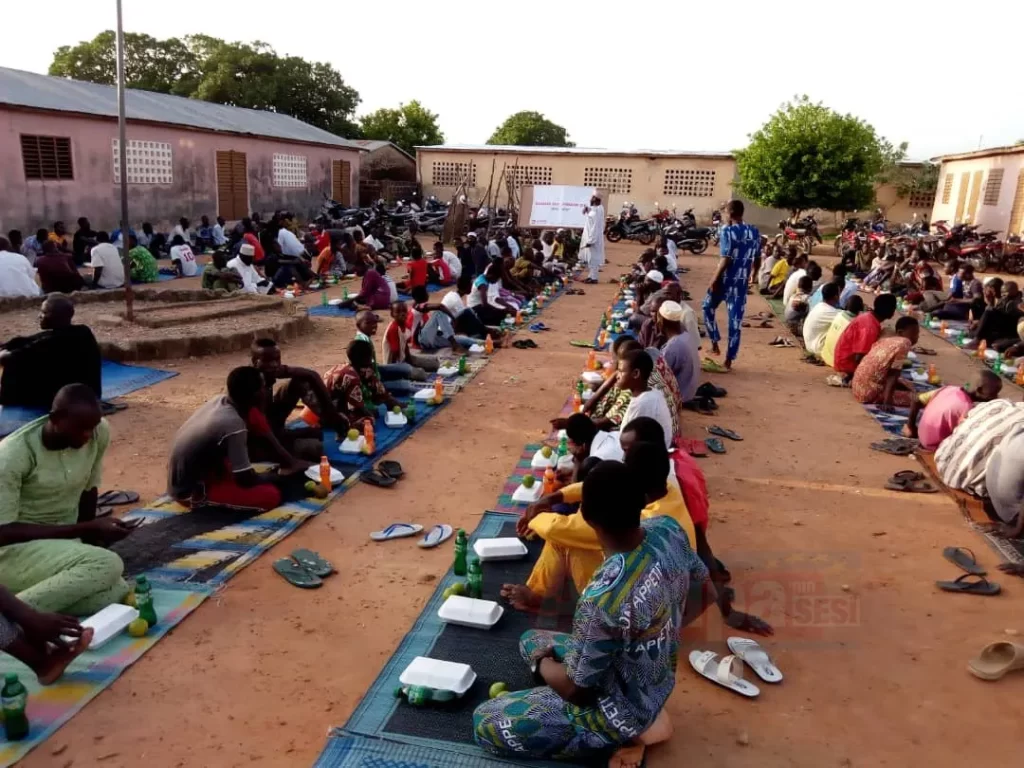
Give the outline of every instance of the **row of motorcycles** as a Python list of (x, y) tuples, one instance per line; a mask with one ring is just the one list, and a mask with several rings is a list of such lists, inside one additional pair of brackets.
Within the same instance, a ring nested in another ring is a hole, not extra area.
[(636, 241), (643, 245), (652, 245), (661, 234), (674, 242), (678, 248), (696, 254), (704, 253), (709, 244), (718, 244), (718, 227), (720, 223), (721, 214), (717, 210), (712, 214), (712, 227), (698, 227), (692, 208), (677, 216), (675, 210), (660, 209), (656, 203), (656, 213), (650, 218), (642, 220), (635, 205), (627, 202), (623, 206), (618, 216), (610, 216), (606, 219), (605, 238), (611, 242), (618, 242), (624, 240)]
[[(407, 233), (411, 223), (415, 222), (420, 232), (441, 235), (450, 207), (433, 196), (423, 201), (422, 205), (401, 200), (389, 207), (382, 198), (366, 207), (351, 207), (345, 206), (325, 196), (320, 213), (316, 218), (317, 223), (328, 229), (348, 229), (359, 227), (367, 232), (382, 227), (386, 235), (399, 238)], [(513, 223), (509, 218), (507, 210), (498, 208), (493, 211), (484, 206), (469, 211), (466, 226), (473, 230), (491, 226), (510, 227)]]
[(999, 231), (992, 230), (979, 230), (978, 226), (965, 223), (950, 225), (945, 219), (931, 223), (916, 220), (893, 228), (887, 220), (876, 217), (873, 221), (866, 222), (853, 218), (848, 219), (835, 243), (836, 256), (858, 251), (873, 243), (876, 247), (893, 246), (908, 246), (921, 249), (935, 261), (947, 261), (951, 259), (972, 265), (977, 272), (997, 271), (1017, 275), (1024, 274), (1024, 246), (1019, 235), (1011, 237), (1004, 241), (998, 238)]

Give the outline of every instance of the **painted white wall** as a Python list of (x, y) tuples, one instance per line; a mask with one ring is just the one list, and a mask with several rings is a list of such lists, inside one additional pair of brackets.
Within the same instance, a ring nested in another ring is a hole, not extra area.
[[(965, 210), (960, 220), (969, 219), (972, 224), (977, 224), (979, 228), (996, 230), (1004, 237), (1009, 234), (1007, 230), (1018, 185), (1018, 176), (1024, 169), (1024, 147), (1019, 153), (996, 155), (987, 157), (945, 161), (940, 167), (937, 191), (931, 221), (945, 220), (951, 223), (961, 223), (955, 217), (962, 179), (962, 174), (967, 173), (968, 190), (965, 203)], [(1003, 176), (997, 204), (985, 205), (984, 192), (990, 171), (997, 168), (1003, 168)], [(976, 208), (973, 212), (967, 209), (973, 192), (970, 188), (977, 170), (982, 172)], [(948, 203), (942, 203), (942, 196), (947, 174), (953, 174), (953, 185)]]

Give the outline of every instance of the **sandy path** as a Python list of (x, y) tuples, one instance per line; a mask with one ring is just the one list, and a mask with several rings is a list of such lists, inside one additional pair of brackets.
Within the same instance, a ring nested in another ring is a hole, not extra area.
[[(651, 766), (800, 766), (903, 765), (914, 759), (933, 765), (1010, 765), (1017, 750), (1024, 676), (989, 685), (967, 675), (965, 661), (985, 643), (1020, 625), (1022, 584), (1003, 577), (1004, 596), (988, 599), (939, 593), (931, 582), (957, 574), (939, 553), (946, 544), (971, 546), (991, 569), (997, 559), (944, 496), (901, 496), (880, 490), (887, 476), (913, 462), (872, 453), (867, 444), (882, 432), (847, 392), (824, 387), (822, 369), (800, 364), (797, 351), (766, 347), (776, 330), (747, 330), (736, 372), (714, 379), (730, 390), (715, 418), (687, 416), (688, 433), (697, 437), (710, 422), (733, 428), (746, 437), (725, 455), (704, 460), (712, 501), (711, 542), (732, 571), (740, 605), (771, 620), (779, 632), (769, 644), (788, 679), (751, 703), (694, 676), (684, 657), (691, 647), (724, 649), (724, 627), (716, 615), (686, 631), (678, 685), (669, 705), (677, 730), (670, 744), (651, 752)], [(321, 750), (328, 727), (342, 724), (414, 619), (449, 563), (450, 548), (428, 553), (406, 544), (370, 545), (365, 534), (396, 518), (427, 524), (444, 521), (470, 529), (496, 496), (522, 445), (546, 433), (547, 419), (561, 407), (585, 355), (566, 341), (590, 336), (614, 288), (606, 283), (579, 297), (562, 297), (543, 317), (555, 330), (538, 338), (540, 351), (503, 351), (455, 402), (394, 452), (410, 474), (391, 492), (360, 485), (288, 539), (282, 547), (312, 546), (339, 566), (340, 573), (312, 594), (295, 590), (271, 573), (272, 552), (245, 570), (22, 764), (30, 767), (78, 765), (129, 766), (309, 766)], [(227, 371), (247, 358), (236, 354), (181, 362), (181, 376), (127, 398), (133, 407), (111, 419), (114, 435), (105, 487), (135, 487), (148, 499), (161, 491), (169, 437), (192, 410), (220, 388)], [(321, 369), (341, 355), (352, 332), (352, 320), (317, 320), (318, 333), (285, 347), (284, 360)], [(938, 367), (948, 381), (966, 380), (972, 362), (951, 347), (927, 336), (922, 342), (939, 350)], [(699, 301), (715, 260), (706, 256), (682, 260), (693, 269), (684, 282)], [(637, 250), (611, 246), (609, 277)], [(751, 298), (749, 312), (767, 308), (759, 298)]]

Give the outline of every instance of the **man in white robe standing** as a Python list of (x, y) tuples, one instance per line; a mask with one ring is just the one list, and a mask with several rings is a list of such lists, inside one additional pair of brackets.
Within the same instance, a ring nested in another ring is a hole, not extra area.
[(593, 284), (598, 282), (598, 273), (604, 262), (604, 236), (605, 214), (601, 199), (596, 193), (591, 198), (589, 208), (584, 209), (585, 220), (581, 240), (581, 246), (580, 259), (581, 263), (589, 265), (589, 271), (588, 278), (583, 282)]

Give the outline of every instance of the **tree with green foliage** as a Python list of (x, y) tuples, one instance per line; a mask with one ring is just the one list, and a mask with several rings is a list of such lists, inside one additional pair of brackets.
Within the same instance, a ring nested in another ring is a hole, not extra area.
[(360, 118), (361, 131), (364, 138), (390, 141), (408, 153), (413, 154), (416, 146), (430, 146), (442, 144), (445, 137), (438, 125), (438, 115), (430, 111), (417, 101), (413, 100), (407, 104), (400, 104), (398, 108), (381, 108)]
[[(250, 44), (225, 41), (205, 34), (160, 40), (144, 34), (125, 33), (125, 70), (127, 87), (176, 95), (233, 106), (273, 111), (288, 115), (343, 137), (356, 137), (360, 134), (352, 116), (360, 100), (356, 90), (346, 85), (341, 75), (328, 64), (310, 62), (295, 56), (280, 57), (269, 44), (257, 41)], [(116, 84), (116, 35), (108, 30), (97, 35), (93, 40), (58, 48), (49, 70), (50, 75), (110, 85)]]
[(531, 111), (521, 111), (509, 117), (495, 131), (487, 143), (493, 145), (572, 147), (576, 145), (569, 140), (568, 134), (565, 128), (549, 120), (539, 112)]
[(874, 185), (886, 161), (884, 153), (889, 145), (877, 136), (872, 126), (851, 115), (842, 115), (803, 96), (783, 105), (750, 139), (748, 146), (736, 152), (738, 176), (737, 191), (762, 206), (789, 210), (795, 218), (802, 211), (815, 208), (831, 211), (857, 211), (869, 207), (874, 201)]

